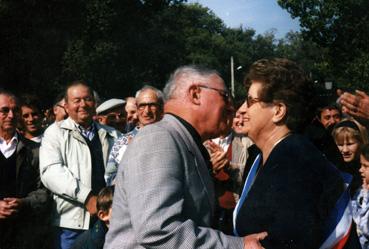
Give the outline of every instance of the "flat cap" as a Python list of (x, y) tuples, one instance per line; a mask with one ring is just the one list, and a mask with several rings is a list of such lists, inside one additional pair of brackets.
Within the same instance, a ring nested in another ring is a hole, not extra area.
[(118, 99), (114, 98), (112, 99), (106, 100), (106, 101), (102, 103), (96, 108), (96, 112), (98, 115), (108, 110), (125, 104), (126, 102), (126, 101), (122, 99)]

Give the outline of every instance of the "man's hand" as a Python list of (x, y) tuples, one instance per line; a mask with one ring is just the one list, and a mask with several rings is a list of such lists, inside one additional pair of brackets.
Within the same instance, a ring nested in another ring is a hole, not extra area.
[(263, 233), (252, 234), (244, 237), (244, 249), (265, 249), (260, 243), (261, 240), (266, 239), (264, 238), (268, 235), (267, 232), (261, 232)]
[(85, 204), (85, 206), (87, 210), (90, 214), (91, 215), (96, 215), (97, 213), (97, 206), (96, 208), (97, 197), (91, 194), (87, 197)]
[(340, 97), (340, 102), (343, 106), (342, 111), (345, 113), (357, 118), (363, 118), (367, 120), (369, 119), (369, 97), (366, 93), (362, 91), (356, 90), (356, 94), (355, 95), (347, 92), (344, 92)]
[(23, 204), (22, 199), (16, 198), (5, 198), (2, 200), (0, 200), (0, 219), (5, 219), (10, 218), (14, 216), (18, 213), (21, 208)]

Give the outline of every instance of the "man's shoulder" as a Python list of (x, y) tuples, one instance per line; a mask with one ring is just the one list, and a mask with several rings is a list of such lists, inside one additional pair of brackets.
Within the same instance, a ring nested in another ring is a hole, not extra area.
[(121, 136), (121, 133), (119, 131), (112, 127), (105, 125), (95, 122), (95, 124), (97, 131), (101, 131), (102, 130), (109, 134), (111, 136), (115, 138), (116, 139)]

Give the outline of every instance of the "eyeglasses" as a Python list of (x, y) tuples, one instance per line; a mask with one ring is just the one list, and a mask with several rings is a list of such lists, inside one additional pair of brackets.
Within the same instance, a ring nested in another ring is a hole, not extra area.
[(8, 115), (11, 110), (13, 114), (18, 115), (20, 114), (20, 110), (17, 106), (16, 108), (15, 108), (4, 107), (0, 108), (0, 113), (5, 116), (7, 116)]
[(228, 102), (230, 98), (230, 94), (228, 90), (224, 90), (211, 87), (203, 85), (197, 85), (201, 88), (203, 88), (213, 90), (218, 92), (223, 98), (226, 102)]
[(125, 119), (125, 114), (121, 113), (110, 113), (106, 115), (106, 118), (109, 120), (118, 120), (118, 119), (120, 120)]
[(159, 106), (159, 104), (154, 102), (151, 102), (147, 103), (141, 103), (137, 105), (138, 110), (142, 111), (147, 107), (152, 110), (154, 110), (158, 108)]
[(247, 107), (249, 108), (254, 104), (258, 102), (262, 102), (263, 101), (258, 98), (254, 98), (250, 96), (247, 96), (246, 103), (247, 103)]

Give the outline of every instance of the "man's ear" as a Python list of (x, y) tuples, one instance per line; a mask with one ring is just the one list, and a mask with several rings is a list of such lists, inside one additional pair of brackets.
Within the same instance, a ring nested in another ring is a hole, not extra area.
[(278, 104), (274, 104), (273, 110), (274, 114), (272, 118), (272, 121), (275, 123), (279, 123), (286, 118), (287, 112), (287, 106), (283, 103), (276, 103)]
[(97, 120), (100, 124), (103, 120), (104, 119), (100, 116), (97, 116)]
[(201, 93), (200, 87), (199, 87), (195, 85), (191, 85), (188, 90), (189, 100), (190, 98), (191, 103), (196, 104), (194, 105), (199, 105), (200, 103), (200, 91)]

